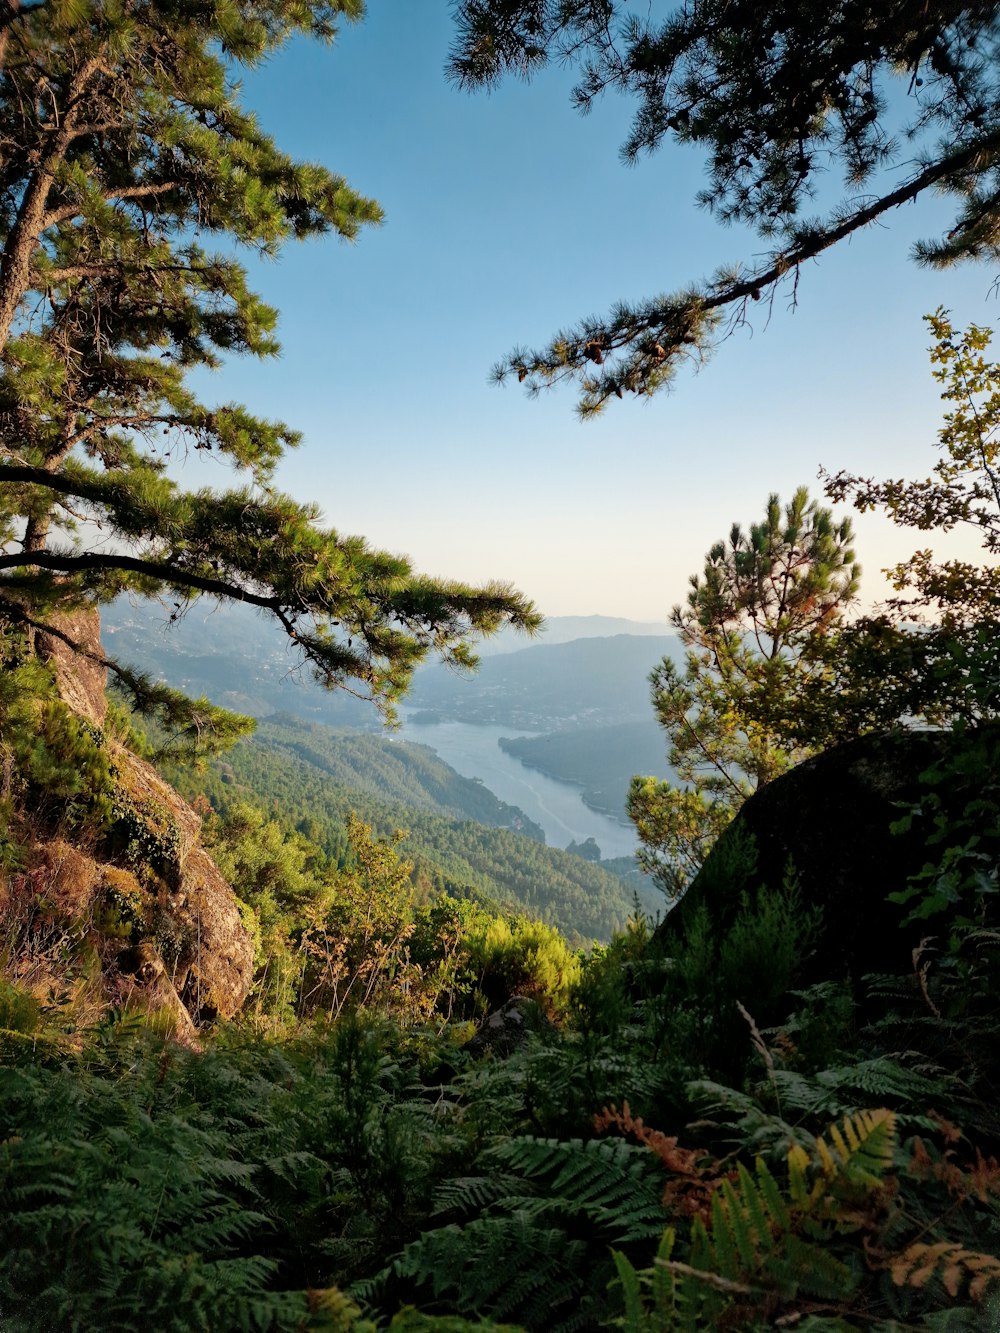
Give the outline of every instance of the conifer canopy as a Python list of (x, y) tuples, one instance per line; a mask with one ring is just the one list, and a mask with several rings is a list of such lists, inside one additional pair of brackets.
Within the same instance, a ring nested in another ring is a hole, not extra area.
[[(406, 561), (324, 528), (316, 508), (280, 494), (271, 481), (277, 462), (299, 437), (284, 423), (259, 419), (237, 404), (209, 408), (189, 387), (190, 373), (234, 354), (275, 355), (275, 312), (249, 289), (240, 251), (274, 256), (286, 242), (332, 232), (347, 240), (380, 219), (380, 208), (322, 166), (288, 157), (242, 105), (236, 76), (299, 34), (330, 41), (340, 20), (361, 17), (361, 0), (50, 0), (30, 6), (9, 0), (0, 15), (0, 628), (18, 626), (30, 637), (62, 610), (104, 602), (126, 591), (169, 599), (179, 615), (198, 594), (248, 602), (278, 621), (323, 684), (346, 686), (391, 708), (421, 658), (434, 650), (453, 662), (473, 660), (469, 640), (509, 623), (530, 630), (539, 620), (528, 601), (504, 584), (477, 587), (416, 576)], [(195, 450), (215, 454), (232, 471), (233, 489), (182, 490), (169, 466)], [(111, 662), (127, 685), (137, 678)]]
[[(916, 259), (933, 266), (1000, 255), (1000, 11), (982, 0), (829, 0), (821, 5), (792, 0), (700, 0), (696, 4), (636, 5), (629, 0), (462, 0), (456, 7), (457, 36), (449, 67), (462, 87), (492, 86), (508, 73), (528, 78), (553, 58), (580, 71), (573, 97), (583, 111), (606, 90), (622, 92), (637, 104), (633, 124), (622, 151), (627, 161), (658, 148), (667, 139), (704, 146), (710, 177), (698, 200), (720, 219), (752, 225), (772, 248), (762, 262), (738, 263), (703, 283), (634, 305), (620, 304), (605, 317), (582, 320), (538, 350), (517, 349), (495, 368), (499, 379), (514, 375), (532, 391), (567, 378), (579, 382), (583, 415), (599, 411), (613, 395), (652, 393), (668, 383), (679, 362), (701, 359), (719, 336), (745, 319), (753, 302), (771, 299), (782, 282), (796, 290), (802, 263), (930, 189), (955, 197), (958, 213), (943, 236), (917, 246)], [(819, 184), (830, 203), (815, 218), (808, 213)]]

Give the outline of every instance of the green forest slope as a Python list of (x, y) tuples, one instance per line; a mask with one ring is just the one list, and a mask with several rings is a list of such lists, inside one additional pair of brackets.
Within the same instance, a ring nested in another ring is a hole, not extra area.
[(254, 738), (263, 747), (293, 756), (329, 775), (335, 783), (372, 797), (405, 805), (417, 810), (444, 814), (518, 832), (544, 843), (545, 832), (518, 807), (501, 800), (478, 779), (463, 777), (441, 759), (432, 748), (410, 742), (390, 740), (384, 736), (341, 731), (281, 714), (259, 724)]
[(626, 798), (631, 778), (636, 774), (649, 774), (665, 779), (674, 776), (666, 758), (662, 733), (647, 722), (626, 723), (608, 726), (584, 727), (537, 736), (500, 739), (500, 747), (523, 764), (557, 780), (579, 784), (583, 787), (583, 801), (589, 808), (624, 821)]
[[(249, 798), (301, 831), (336, 859), (346, 854), (346, 821), (351, 810), (383, 835), (402, 827), (410, 832), (401, 850), (414, 864), (414, 880), (427, 891), (491, 900), (502, 906), (525, 911), (557, 927), (572, 941), (605, 940), (628, 919), (633, 906), (635, 886), (598, 865), (566, 852), (546, 847), (537, 837), (476, 821), (461, 812), (461, 801), (480, 802), (484, 812), (491, 802), (496, 818), (518, 818), (480, 784), (457, 776), (424, 747), (359, 736), (345, 736), (306, 724), (263, 724), (255, 737), (239, 744), (226, 758), (198, 776), (173, 771), (170, 778), (188, 795), (203, 791), (222, 814)], [(405, 781), (405, 805), (398, 784)]]

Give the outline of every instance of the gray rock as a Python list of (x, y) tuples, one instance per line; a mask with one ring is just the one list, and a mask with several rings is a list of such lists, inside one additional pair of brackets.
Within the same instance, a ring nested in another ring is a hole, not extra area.
[(512, 996), (502, 1008), (492, 1012), (483, 1022), (476, 1034), (466, 1045), (465, 1049), (476, 1056), (489, 1052), (502, 1056), (509, 1055), (526, 1043), (532, 1033), (539, 1033), (552, 1028), (552, 1023), (545, 1015), (537, 1001), (524, 996)]

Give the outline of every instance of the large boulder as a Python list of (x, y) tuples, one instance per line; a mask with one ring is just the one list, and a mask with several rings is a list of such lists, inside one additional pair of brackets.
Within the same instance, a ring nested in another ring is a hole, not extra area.
[(148, 937), (156, 942), (171, 980), (194, 1019), (230, 1018), (239, 1010), (252, 985), (254, 970), (254, 945), (233, 890), (199, 842), (201, 818), (148, 764), (122, 747), (113, 746), (118, 793), (115, 830), (120, 830), (118, 859), (135, 863), (146, 896), (144, 915)]
[[(939, 927), (922, 922), (901, 925), (909, 909), (887, 901), (887, 894), (901, 889), (941, 849), (927, 848), (928, 821), (918, 819), (908, 833), (891, 833), (890, 826), (929, 792), (921, 777), (934, 764), (957, 754), (969, 741), (951, 732), (903, 731), (861, 738), (829, 750), (787, 772), (750, 798), (715, 847), (679, 905), (667, 916), (661, 931), (682, 934), (703, 905), (719, 937), (733, 925), (744, 902), (753, 900), (763, 887), (779, 889), (790, 873), (797, 879), (803, 909), (820, 908), (821, 926), (813, 954), (802, 960), (801, 984), (912, 968), (912, 950)], [(970, 797), (970, 791), (957, 784), (938, 789), (947, 821), (950, 801), (957, 817)], [(1000, 746), (1000, 730), (989, 728), (985, 735)]]

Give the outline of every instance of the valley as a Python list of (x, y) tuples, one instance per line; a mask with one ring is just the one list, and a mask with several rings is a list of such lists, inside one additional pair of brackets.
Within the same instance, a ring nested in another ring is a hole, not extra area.
[[(172, 623), (155, 604), (139, 609), (121, 600), (102, 612), (102, 635), (116, 654), (169, 684), (258, 718), (257, 733), (223, 760), (219, 771), (260, 798), (274, 800), (274, 784), (282, 786), (282, 800), (322, 821), (355, 808), (380, 829), (409, 828), (408, 852), (422, 870), (467, 889), (539, 911), (572, 937), (606, 937), (626, 918), (636, 891), (649, 911), (659, 911), (663, 899), (634, 865), (636, 838), (624, 810), (629, 780), (635, 772), (669, 776), (660, 733), (651, 716), (646, 676), (665, 652), (679, 653), (677, 638), (650, 632), (656, 628), (617, 619), (600, 617), (554, 618), (534, 641), (508, 632), (485, 643), (480, 669), (470, 676), (434, 664), (419, 670), (395, 730), (386, 730), (375, 708), (343, 692), (326, 693), (294, 669), (282, 636), (268, 634), (250, 608), (231, 605), (207, 612), (197, 605)], [(546, 846), (514, 855), (515, 862), (557, 856), (544, 874), (553, 903), (527, 903), (514, 886), (522, 880), (502, 869), (511, 859), (487, 850), (503, 831)], [(469, 856), (468, 835), (456, 831), (465, 820), (483, 826), (476, 855)], [(597, 906), (573, 917), (584, 880)], [(600, 848), (600, 862), (563, 849), (586, 845)]]

